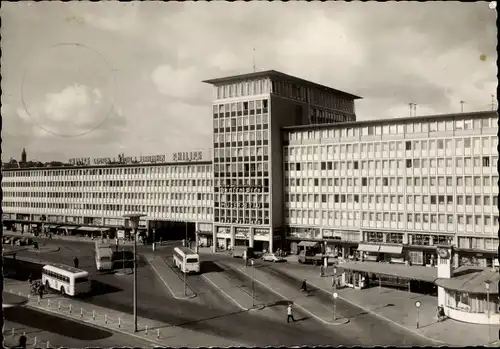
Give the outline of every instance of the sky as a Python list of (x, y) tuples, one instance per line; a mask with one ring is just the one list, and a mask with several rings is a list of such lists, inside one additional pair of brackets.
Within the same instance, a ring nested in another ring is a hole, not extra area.
[(254, 60), (257, 70), (273, 69), (364, 97), (356, 103), (357, 120), (409, 117), (409, 102), (417, 103), (417, 115), (427, 115), (460, 112), (462, 100), (466, 111), (491, 110), (492, 96), (497, 91), (496, 12), (487, 2), (390, 2), (386, 3), (302, 2), (133, 2), (129, 3), (109, 2), (2, 2), (1, 9), (2, 160), (19, 159), (23, 147), (31, 160), (47, 161), (83, 157), (114, 157), (121, 153), (130, 156), (165, 154), (211, 148), (212, 138), (211, 102), (213, 97), (212, 87), (201, 81), (213, 78), (252, 72)]

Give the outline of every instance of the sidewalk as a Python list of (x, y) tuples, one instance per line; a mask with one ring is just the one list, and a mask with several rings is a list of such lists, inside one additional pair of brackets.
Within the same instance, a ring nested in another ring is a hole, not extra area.
[[(26, 232), (22, 234), (21, 232), (16, 231), (16, 232), (5, 230), (3, 232), (3, 236), (12, 236), (38, 239), (42, 239), (48, 241), (53, 240), (76, 241), (90, 243), (94, 243), (101, 240), (100, 238), (96, 238), (92, 239), (92, 238), (86, 236), (62, 235), (53, 234), (51, 239), (44, 236), (40, 235), (36, 237), (31, 233)], [(128, 246), (133, 245), (133, 241), (131, 241), (120, 239), (119, 244)], [(102, 240), (110, 244), (114, 244), (116, 240), (107, 238)]]
[[(357, 306), (396, 325), (435, 341), (454, 346), (483, 346), (488, 344), (488, 326), (464, 323), (450, 319), (437, 323), (436, 316), (437, 299), (436, 297), (387, 288), (373, 287), (365, 290), (343, 289), (338, 289), (339, 298)], [(299, 280), (306, 278), (309, 284), (330, 293), (332, 292), (332, 277), (321, 277), (314, 271), (306, 269), (299, 269), (289, 270), (283, 268), (279, 270)], [(498, 339), (498, 325), (491, 324), (491, 336), (493, 340)], [(416, 328), (416, 321), (417, 317), (415, 303), (418, 299), (421, 303), (419, 314), (419, 329)]]
[(29, 297), (28, 306), (43, 311), (67, 317), (82, 322), (140, 338), (148, 341), (158, 346), (181, 347), (220, 346), (239, 346), (244, 345), (227, 339), (174, 326), (154, 320), (138, 317), (138, 332), (134, 333), (133, 328), (133, 315), (120, 312), (86, 303), (74, 298), (64, 297), (58, 294), (47, 294), (41, 300), (36, 296), (29, 295), (29, 287), (28, 283), (9, 280), (5, 279), (5, 291)]
[(188, 299), (196, 297), (196, 293), (190, 288), (188, 284), (184, 285), (184, 281), (178, 273), (167, 262), (164, 257), (149, 254), (145, 256), (148, 262), (159, 278), (163, 283), (174, 298), (179, 299)]

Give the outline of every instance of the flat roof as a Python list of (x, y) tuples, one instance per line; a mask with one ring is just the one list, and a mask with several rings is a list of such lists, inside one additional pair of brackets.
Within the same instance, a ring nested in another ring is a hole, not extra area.
[(464, 117), (479, 118), (487, 116), (496, 116), (498, 115), (496, 111), (478, 111), (478, 112), (443, 114), (436, 114), (432, 115), (408, 117), (371, 120), (353, 121), (332, 123), (291, 126), (282, 127), (282, 130), (287, 131), (314, 129), (319, 129), (332, 128), (336, 127), (341, 128), (351, 126), (361, 126), (379, 124), (391, 124), (409, 121), (427, 121), (447, 119), (453, 119), (457, 117)]
[(146, 163), (142, 163), (118, 164), (96, 165), (77, 165), (55, 166), (32, 167), (10, 168), (2, 168), (2, 171), (21, 171), (44, 170), (59, 170), (82, 169), (101, 169), (114, 168), (137, 167), (145, 167), (170, 166), (179, 165), (183, 166), (188, 165), (212, 165), (214, 161), (208, 160), (202, 161), (196, 161), (176, 162)]
[(500, 279), (500, 273), (492, 268), (482, 268), (467, 266), (462, 266), (453, 271), (452, 278), (448, 279), (444, 278), (440, 278), (435, 281), (437, 285), (449, 290), (478, 294), (486, 294), (485, 282), (490, 281), (489, 294), (498, 294), (499, 290), (498, 286)]
[(343, 95), (352, 99), (362, 99), (362, 97), (343, 91), (339, 90), (307, 80), (293, 76), (274, 70), (266, 70), (262, 71), (237, 75), (228, 76), (224, 77), (211, 79), (202, 81), (202, 82), (214, 85), (219, 85), (219, 84), (237, 81), (255, 79), (269, 77), (274, 77), (288, 80), (296, 82), (307, 86), (311, 86), (330, 92), (337, 94)]
[(393, 276), (408, 279), (434, 283), (437, 278), (437, 268), (432, 268), (420, 266), (409, 266), (402, 264), (394, 264), (371, 262), (347, 262), (345, 263), (339, 264), (339, 268), (356, 271), (376, 274), (381, 275)]

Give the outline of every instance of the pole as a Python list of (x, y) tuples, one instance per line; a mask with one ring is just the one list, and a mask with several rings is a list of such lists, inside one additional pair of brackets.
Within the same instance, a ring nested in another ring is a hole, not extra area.
[(255, 280), (255, 263), (252, 263), (253, 269), (252, 287), (252, 307), (255, 307), (255, 286), (254, 288)]
[(152, 250), (155, 251), (155, 230), (153, 227), (152, 234)]
[(417, 321), (416, 326), (418, 330), (419, 328), (419, 307), (417, 307)]
[(124, 250), (122, 247), (122, 266), (125, 271), (125, 260), (124, 255), (125, 257)]
[(137, 253), (137, 227), (134, 227), (134, 250), (133, 248), (134, 256), (134, 300), (133, 307), (134, 327), (134, 332), (137, 332)]
[(336, 278), (336, 268), (334, 268), (334, 277), (335, 279), (333, 285), (333, 320), (336, 321), (336, 296), (335, 298), (336, 292), (337, 281)]
[(186, 274), (185, 270), (183, 274), (184, 284), (184, 296), (187, 296), (187, 287), (186, 278)]

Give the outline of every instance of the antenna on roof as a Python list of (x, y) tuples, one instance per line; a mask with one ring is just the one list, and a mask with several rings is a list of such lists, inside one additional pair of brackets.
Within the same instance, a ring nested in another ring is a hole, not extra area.
[(253, 48), (253, 72), (256, 72), (255, 55), (255, 48)]
[(410, 118), (412, 115), (412, 109), (413, 103), (410, 102), (409, 105), (409, 112), (410, 116), (409, 114)]
[(493, 94), (491, 94), (491, 103), (492, 111), (496, 110), (495, 109), (495, 95)]
[(417, 113), (416, 115), (417, 111), (417, 104), (415, 103), (413, 104), (414, 108), (414, 116), (417, 116)]
[(464, 110), (464, 107), (465, 101), (460, 101), (461, 107), (461, 111), (463, 114)]

